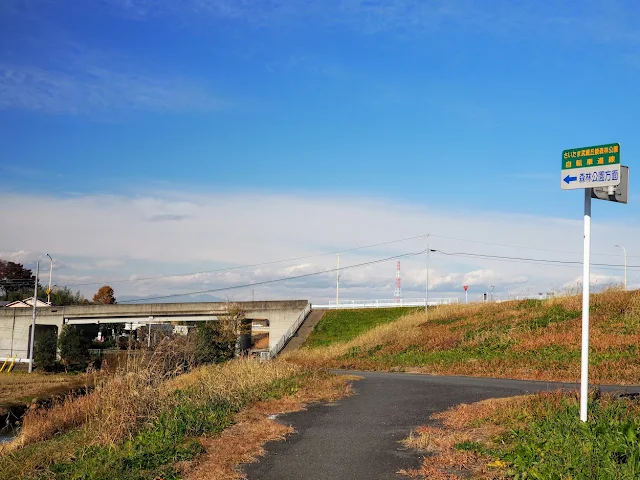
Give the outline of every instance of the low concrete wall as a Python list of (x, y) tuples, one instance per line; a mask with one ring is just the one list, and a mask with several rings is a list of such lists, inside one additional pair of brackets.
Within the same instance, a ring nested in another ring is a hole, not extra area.
[[(195, 321), (209, 320), (213, 316), (225, 314), (230, 304), (222, 301), (201, 303), (126, 304), (106, 305), (90, 305), (37, 308), (36, 325), (56, 325), (59, 333), (66, 321), (76, 321), (84, 323), (108, 323), (120, 321), (136, 321), (147, 322), (151, 316), (158, 322), (189, 319)], [(248, 319), (269, 319), (269, 347), (272, 348), (286, 331), (295, 321), (307, 304), (307, 300), (289, 300), (283, 301), (234, 302), (245, 312)], [(32, 320), (32, 308), (0, 308), (0, 357), (28, 357), (29, 332)]]

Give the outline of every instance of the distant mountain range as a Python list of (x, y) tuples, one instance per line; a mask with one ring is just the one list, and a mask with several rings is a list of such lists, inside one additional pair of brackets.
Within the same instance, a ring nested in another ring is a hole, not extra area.
[(141, 296), (121, 295), (117, 296), (117, 302), (121, 303), (125, 302), (130, 303), (134, 302), (139, 303), (184, 303), (207, 302), (224, 302), (227, 300), (211, 295), (204, 294), (198, 295), (191, 295), (179, 296), (167, 298), (150, 299), (148, 297), (163, 296), (159, 294), (151, 294), (149, 295)]

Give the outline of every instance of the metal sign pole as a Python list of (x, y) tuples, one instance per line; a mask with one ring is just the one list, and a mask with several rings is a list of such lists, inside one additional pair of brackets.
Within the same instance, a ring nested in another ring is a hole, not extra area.
[(581, 367), (580, 408), (580, 420), (586, 423), (587, 419), (588, 389), (588, 368), (589, 346), (589, 313), (590, 297), (590, 257), (591, 235), (591, 188), (585, 188), (584, 213), (584, 246), (583, 269), (582, 328)]

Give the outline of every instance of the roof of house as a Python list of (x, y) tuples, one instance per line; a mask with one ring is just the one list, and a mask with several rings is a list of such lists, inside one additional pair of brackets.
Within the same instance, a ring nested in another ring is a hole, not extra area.
[[(17, 300), (6, 304), (5, 307), (12, 308), (26, 308), (33, 307), (33, 296), (22, 300)], [(37, 299), (36, 307), (47, 307), (51, 305), (39, 299)]]

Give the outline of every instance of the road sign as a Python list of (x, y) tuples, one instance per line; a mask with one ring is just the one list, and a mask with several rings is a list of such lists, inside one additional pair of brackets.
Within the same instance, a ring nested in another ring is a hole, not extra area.
[(600, 187), (617, 186), (620, 182), (620, 147), (618, 143), (565, 150), (562, 153), (562, 160), (560, 181), (562, 190), (582, 189)]
[(591, 206), (592, 197), (626, 204), (628, 187), (628, 168), (620, 166), (620, 147), (618, 143), (566, 150), (562, 151), (562, 159), (560, 183), (563, 190), (584, 189), (584, 215), (582, 305), (581, 360), (580, 401), (580, 420), (586, 423), (588, 406), (589, 326), (590, 296)]
[(468, 290), (468, 286), (466, 285), (462, 287), (465, 289), (463, 290), (467, 291)]

